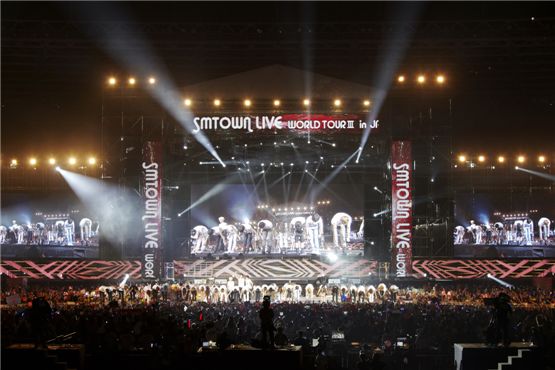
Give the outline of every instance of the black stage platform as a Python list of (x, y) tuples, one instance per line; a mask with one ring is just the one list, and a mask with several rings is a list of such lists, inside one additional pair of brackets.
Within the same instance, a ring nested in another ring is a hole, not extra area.
[(500, 370), (504, 369), (519, 370), (523, 370), (540, 369), (542, 365), (541, 363), (542, 359), (540, 350), (529, 342), (514, 342), (508, 347), (497, 347), (493, 348), (481, 343), (458, 343), (454, 344), (454, 359), (457, 370)]
[(504, 245), (454, 245), (454, 257), (471, 258), (555, 258), (555, 245), (539, 246), (526, 246)]
[(7, 259), (29, 259), (52, 258), (81, 258), (94, 259), (99, 258), (99, 246), (84, 246), (76, 245), (72, 246), (50, 245), (35, 245), (13, 244), (2, 244), (0, 247), (2, 258)]

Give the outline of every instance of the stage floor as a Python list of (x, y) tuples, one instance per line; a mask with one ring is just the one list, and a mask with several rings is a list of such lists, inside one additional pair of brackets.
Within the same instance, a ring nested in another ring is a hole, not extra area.
[(555, 258), (555, 245), (540, 246), (542, 245), (528, 246), (504, 245), (454, 245), (454, 257), (461, 258)]
[(1, 254), (3, 259), (14, 258), (34, 259), (49, 258), (54, 258), (89, 259), (95, 259), (99, 257), (99, 246), (86, 246), (76, 245), (72, 246), (62, 245), (39, 245), (17, 244), (2, 244), (0, 247)]

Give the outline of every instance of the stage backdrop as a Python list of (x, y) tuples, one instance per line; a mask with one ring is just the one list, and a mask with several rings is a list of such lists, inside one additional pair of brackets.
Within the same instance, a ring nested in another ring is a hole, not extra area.
[(142, 277), (145, 279), (159, 279), (161, 271), (163, 251), (162, 238), (162, 173), (162, 150), (160, 142), (149, 141), (144, 143), (143, 149), (142, 176), (142, 194), (144, 202), (144, 208), (142, 218), (144, 228), (142, 266)]
[(392, 227), (391, 231), (392, 241), (392, 263), (394, 272), (397, 277), (408, 277), (412, 271), (412, 193), (411, 189), (412, 185), (412, 166), (411, 143), (408, 141), (394, 141), (392, 144), (391, 157), (392, 165), (391, 169), (392, 185)]

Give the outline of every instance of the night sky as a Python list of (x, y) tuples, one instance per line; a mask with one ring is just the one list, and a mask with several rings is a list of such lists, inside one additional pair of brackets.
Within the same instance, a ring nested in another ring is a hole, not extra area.
[(448, 77), (448, 88), (454, 102), (454, 146), (456, 150), (505, 150), (535, 153), (540, 150), (553, 150), (555, 114), (555, 9), (551, 3), (430, 3), (426, 4), (338, 3), (206, 3), (178, 2), (104, 3), (66, 2), (62, 3), (2, 2), (2, 118), (2, 156), (23, 156), (59, 152), (60, 148), (99, 153), (100, 143), (99, 127), (102, 88), (107, 76), (113, 73), (128, 74), (95, 38), (95, 29), (129, 22), (136, 31), (129, 43), (131, 50), (137, 38), (149, 44), (166, 67), (178, 87), (273, 64), (310, 69), (319, 73), (372, 86), (379, 57), (384, 53), (390, 34), (371, 30), (385, 22), (402, 22), (408, 11), (415, 15), (414, 30), (402, 55), (399, 71), (443, 70)]

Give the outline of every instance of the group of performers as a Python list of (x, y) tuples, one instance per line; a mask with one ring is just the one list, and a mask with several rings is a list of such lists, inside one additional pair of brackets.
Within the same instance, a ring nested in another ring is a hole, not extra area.
[(485, 245), (523, 245), (527, 246), (538, 245), (550, 245), (554, 244), (555, 230), (551, 230), (551, 222), (549, 218), (545, 217), (541, 217), (537, 223), (537, 232), (535, 231), (534, 222), (531, 218), (526, 218), (522, 220), (510, 221), (481, 224), (476, 224), (474, 220), (470, 220), (470, 225), (466, 227), (460, 225), (455, 227), (454, 236), (454, 245), (466, 244)]
[(78, 245), (83, 246), (98, 245), (98, 240), (99, 224), (88, 218), (82, 218), (78, 224), (78, 229), (76, 232), (76, 223), (72, 218), (24, 224), (19, 224), (15, 219), (10, 226), (0, 225), (0, 244), (42, 245), (50, 245), (69, 246)]
[(357, 231), (353, 232), (351, 228), (353, 220), (351, 216), (343, 212), (336, 213), (330, 220), (333, 244), (331, 248), (326, 244), (324, 234), (324, 219), (316, 212), (312, 212), (308, 217), (296, 216), (291, 219), (273, 220), (263, 219), (257, 222), (251, 222), (247, 221), (243, 223), (228, 224), (223, 216), (218, 219), (219, 224), (210, 228), (203, 225), (197, 225), (191, 231), (192, 253), (259, 253), (263, 254), (278, 253), (294, 253), (298, 254), (309, 253), (320, 253), (326, 250), (339, 250), (343, 251), (357, 249), (363, 250), (363, 239), (364, 221), (362, 221)]
[(137, 285), (101, 286), (97, 292), (102, 300), (123, 299), (135, 301), (139, 300), (148, 303), (154, 300), (183, 300), (187, 302), (225, 303), (260, 302), (264, 296), (269, 296), (272, 302), (327, 302), (378, 303), (391, 300), (395, 301), (400, 288), (395, 285), (388, 287), (383, 282), (376, 286), (333, 284), (314, 285), (310, 283), (301, 285), (294, 282), (287, 282), (282, 285), (277, 285), (276, 283), (257, 285), (247, 276), (240, 275), (235, 277), (229, 277), (225, 284), (196, 284), (191, 282), (179, 283), (159, 283)]

